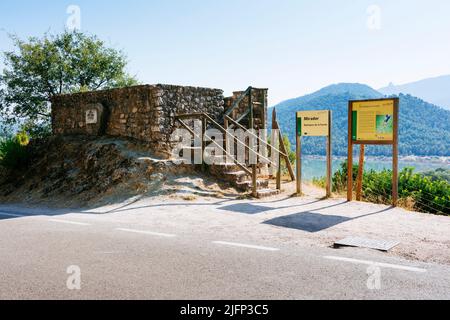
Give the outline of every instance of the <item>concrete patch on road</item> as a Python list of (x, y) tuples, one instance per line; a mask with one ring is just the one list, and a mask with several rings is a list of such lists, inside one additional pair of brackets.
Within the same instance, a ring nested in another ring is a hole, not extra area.
[(274, 218), (268, 221), (265, 221), (264, 224), (291, 229), (299, 230), (311, 233), (315, 233), (329, 229), (343, 223), (348, 222), (352, 220), (352, 218), (341, 216), (322, 214), (314, 212), (303, 212)]
[(334, 247), (356, 247), (373, 249), (386, 252), (399, 245), (400, 243), (395, 241), (381, 240), (370, 239), (357, 237), (348, 237), (338, 241), (334, 243)]

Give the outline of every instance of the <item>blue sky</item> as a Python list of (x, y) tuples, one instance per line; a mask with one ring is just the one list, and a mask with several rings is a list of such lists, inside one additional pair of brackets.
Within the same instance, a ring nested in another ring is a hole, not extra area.
[[(226, 93), (252, 85), (256, 87), (268, 87), (271, 104), (308, 93), (330, 84), (340, 82), (360, 82), (379, 88), (391, 82), (398, 84), (450, 73), (450, 0), (356, 0), (309, 0), (130, 0), (50, 1), (1, 0), (0, 5), (0, 51), (12, 49), (7, 33), (14, 33), (21, 37), (38, 36), (47, 31), (56, 33), (62, 31), (69, 16), (66, 11), (69, 5), (77, 5), (81, 10), (81, 29), (97, 35), (113, 47), (125, 50), (130, 61), (129, 70), (145, 83), (164, 83), (224, 88)], [(368, 27), (368, 21), (375, 21), (378, 28)], [(378, 11), (367, 10), (373, 4)]]

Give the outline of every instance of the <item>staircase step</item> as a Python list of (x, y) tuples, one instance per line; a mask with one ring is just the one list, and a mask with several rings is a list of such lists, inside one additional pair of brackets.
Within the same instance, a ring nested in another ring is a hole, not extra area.
[[(213, 165), (209, 166), (209, 170), (210, 174), (220, 179), (224, 178), (226, 173), (229, 172), (233, 172), (242, 170), (240, 167), (233, 163), (226, 163), (222, 162), (224, 163), (214, 163)], [(229, 180), (229, 182), (235, 182), (235, 180)]]
[(257, 191), (257, 198), (261, 199), (264, 198), (275, 196), (280, 194), (280, 190), (272, 189), (262, 189)]
[(180, 157), (191, 154), (192, 159), (196, 154), (200, 153), (201, 155), (201, 152), (202, 148), (190, 146), (185, 146), (187, 147), (183, 147), (182, 151), (181, 149), (179, 155)]
[(245, 171), (231, 171), (233, 172), (228, 172), (224, 173), (224, 178), (231, 182), (242, 182), (247, 181), (252, 178), (250, 177), (252, 176), (248, 175)]
[(211, 163), (213, 163), (215, 165), (222, 165), (220, 164), (224, 163), (224, 156), (220, 155), (213, 155), (205, 154), (205, 159), (208, 158), (208, 162)]
[[(241, 190), (242, 191), (247, 191), (251, 190), (253, 185), (252, 182), (253, 181), (242, 181), (244, 182), (239, 182), (235, 183), (237, 189)], [(257, 180), (257, 189), (267, 188), (269, 184), (269, 181), (267, 180)]]
[(187, 146), (188, 147), (183, 147), (182, 151), (183, 150), (185, 150), (189, 152), (190, 151), (195, 152), (193, 151), (197, 151), (201, 152), (202, 148), (201, 147), (197, 147)]
[(218, 169), (222, 170), (222, 174), (226, 172), (237, 171), (243, 170), (239, 167), (239, 166), (232, 162), (222, 162), (220, 163), (216, 163), (212, 166), (217, 167), (217, 169)]

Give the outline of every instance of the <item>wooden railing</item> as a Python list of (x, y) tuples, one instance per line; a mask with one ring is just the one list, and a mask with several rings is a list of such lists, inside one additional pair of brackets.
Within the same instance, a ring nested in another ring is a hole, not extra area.
[[(247, 128), (246, 128), (238, 122), (234, 120), (230, 117), (229, 116), (225, 116), (226, 121), (230, 122), (240, 129), (245, 130), (247, 130)], [(251, 131), (249, 131), (250, 136), (251, 135), (264, 145), (266, 146), (270, 146), (269, 145), (268, 141), (261, 138), (253, 132)], [(274, 151), (280, 154), (284, 157), (288, 157), (288, 155), (273, 146), (270, 147), (272, 147), (272, 151)], [(226, 124), (224, 127), (227, 128)]]
[(289, 153), (285, 144), (283, 140), (283, 134), (280, 127), (279, 123), (278, 123), (276, 110), (274, 107), (272, 115), (272, 130), (277, 130), (278, 134), (279, 145), (282, 152), (278, 152), (279, 156), (279, 161), (277, 175), (277, 189), (281, 189), (281, 185), (282, 169), (281, 162), (283, 158), (287, 168), (292, 181), (296, 180), (295, 174), (291, 163), (289, 159)]
[[(252, 193), (255, 198), (257, 195), (257, 166), (258, 158), (263, 160), (277, 170), (277, 189), (281, 191), (281, 183), (282, 169), (281, 164), (283, 159), (285, 161), (291, 180), (295, 181), (295, 174), (289, 159), (289, 154), (286, 146), (284, 143), (280, 127), (276, 118), (276, 110), (273, 111), (272, 126), (272, 130), (277, 130), (279, 133), (279, 147), (275, 148), (272, 140), (272, 145), (254, 133), (255, 126), (254, 123), (254, 106), (262, 103), (257, 102), (253, 102), (253, 88), (248, 86), (247, 90), (240, 95), (233, 104), (231, 108), (224, 113), (224, 127), (206, 113), (200, 113), (180, 114), (176, 115), (175, 119), (196, 138), (200, 138), (202, 142), (202, 162), (204, 162), (204, 153), (206, 145), (204, 139), (206, 138), (220, 150), (224, 152), (226, 158), (225, 162), (231, 159), (235, 165), (252, 177)], [(278, 163), (274, 162), (264, 155), (250, 147), (244, 142), (237, 138), (228, 130), (235, 126), (245, 131), (258, 141), (257, 145), (261, 145), (265, 147), (270, 145), (272, 152), (276, 152), (279, 156)], [(243, 146), (244, 149), (256, 157), (255, 163), (251, 163), (251, 170), (249, 170), (246, 164), (240, 162), (234, 154), (231, 154), (228, 147), (230, 138), (235, 142)], [(206, 137), (206, 133), (208, 122), (224, 134), (224, 146), (222, 146), (210, 137)], [(183, 120), (187, 119), (197, 119), (202, 121), (202, 128), (201, 137), (196, 134)], [(230, 116), (233, 112), (248, 95), (248, 107), (240, 117), (235, 120)], [(248, 116), (249, 122), (248, 128), (239, 123)]]
[[(252, 172), (243, 164), (238, 161), (235, 156), (230, 154), (224, 147), (220, 145), (214, 140), (210, 137), (206, 136), (207, 120), (211, 122), (222, 132), (228, 133), (224, 128), (208, 115), (205, 113), (194, 113), (190, 114), (180, 114), (175, 116), (175, 119), (196, 138), (200, 138), (202, 142), (202, 160), (204, 156), (205, 147), (206, 147), (204, 140), (206, 138), (210, 140), (217, 147), (224, 152), (227, 159), (231, 159), (233, 162), (235, 164), (248, 174), (252, 176)], [(197, 119), (202, 121), (202, 131), (200, 136), (193, 130), (183, 121), (185, 119)], [(201, 161), (204, 162), (204, 160)]]

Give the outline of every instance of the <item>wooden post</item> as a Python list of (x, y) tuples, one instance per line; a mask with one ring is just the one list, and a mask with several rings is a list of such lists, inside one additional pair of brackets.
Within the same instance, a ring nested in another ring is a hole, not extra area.
[(203, 115), (202, 120), (202, 137), (201, 135), (202, 141), (202, 167), (203, 171), (206, 171), (205, 160), (205, 154), (206, 144), (205, 139), (207, 127), (207, 121), (205, 117)]
[(360, 148), (359, 163), (357, 180), (356, 193), (356, 200), (361, 202), (362, 198), (362, 192), (363, 180), (365, 156), (365, 145), (361, 143)]
[(296, 167), (297, 175), (296, 179), (297, 189), (297, 194), (298, 196), (302, 196), (302, 159), (301, 153), (302, 155), (301, 137), (299, 133), (300, 127), (299, 129), (297, 114), (296, 116)]
[(281, 154), (279, 154), (278, 159), (278, 168), (277, 173), (276, 186), (277, 190), (281, 190), (281, 182), (282, 172), (282, 168), (281, 161), (282, 163), (282, 158)]
[(250, 87), (249, 90), (249, 124), (249, 128), (250, 130), (254, 129), (254, 108), (253, 104), (252, 87)]
[(256, 165), (252, 165), (252, 196), (256, 198), (258, 194), (257, 193), (257, 169)]
[[(272, 122), (271, 126), (272, 132), (271, 143), (273, 147), (271, 151), (271, 158), (276, 164), (275, 151), (276, 147), (276, 142), (278, 138), (278, 134), (276, 130), (276, 120), (277, 116), (275, 107), (274, 109), (273, 107), (272, 114)], [(270, 174), (271, 172), (272, 179), (274, 176), (276, 180), (278, 172), (278, 167), (275, 167), (272, 162), (270, 165), (271, 167)]]
[(278, 129), (280, 139), (279, 150), (287, 156), (281, 155), (281, 159), (284, 159), (287, 169), (292, 181), (296, 180), (295, 179), (295, 174), (291, 163), (290, 162), (289, 156), (289, 152), (284, 143), (283, 138), (283, 134), (280, 127), (278, 123), (278, 121), (275, 121), (274, 127), (277, 131)]
[[(249, 126), (249, 130), (254, 133), (253, 131), (254, 129), (254, 109), (253, 102), (252, 89), (250, 86), (249, 93), (249, 107), (250, 113)], [(258, 164), (255, 163), (251, 164), (252, 170), (252, 193), (253, 197), (257, 198), (257, 165)], [(258, 162), (258, 158), (257, 154), (255, 155), (255, 150), (253, 149), (253, 150), (249, 151), (249, 160), (251, 160), (256, 155), (256, 162)], [(257, 147), (257, 145), (253, 145), (253, 148)]]
[(394, 123), (393, 132), (394, 136), (393, 147), (393, 175), (392, 198), (394, 208), (398, 205), (398, 183), (399, 185), (398, 176), (398, 161), (399, 147), (398, 149), (399, 140), (398, 142), (399, 136), (399, 100), (398, 98), (394, 100)]
[[(272, 130), (276, 130), (276, 134), (275, 133), (274, 138), (276, 135), (278, 144), (277, 146), (273, 140), (272, 143), (279, 150), (282, 143), (281, 139), (282, 139), (279, 128), (278, 129), (277, 122), (277, 116), (275, 107), (273, 111), (272, 122)], [(281, 190), (281, 176), (282, 172), (281, 167), (281, 154), (279, 153), (278, 155), (276, 173), (276, 188), (277, 190)]]
[(328, 116), (329, 122), (329, 127), (327, 141), (327, 178), (326, 193), (326, 197), (328, 198), (332, 196), (332, 111), (329, 111), (329, 118)]
[(273, 109), (272, 124), (272, 130), (276, 130), (279, 134), (279, 145), (278, 150), (279, 150), (286, 155), (282, 155), (281, 158), (285, 160), (286, 166), (287, 168), (292, 181), (296, 180), (294, 171), (291, 163), (290, 162), (289, 156), (289, 152), (284, 143), (283, 138), (283, 134), (280, 127), (278, 122), (275, 108)]
[(352, 102), (349, 102), (348, 115), (348, 120), (349, 118), (348, 125), (348, 166), (347, 171), (348, 169), (347, 182), (347, 201), (352, 201), (353, 199), (353, 131), (352, 133), (353, 127), (353, 115)]
[(229, 162), (228, 152), (230, 151), (229, 145), (228, 128), (228, 120), (226, 116), (224, 119), (224, 127), (225, 131), (224, 138), (224, 150), (225, 148), (224, 162), (227, 163)]

